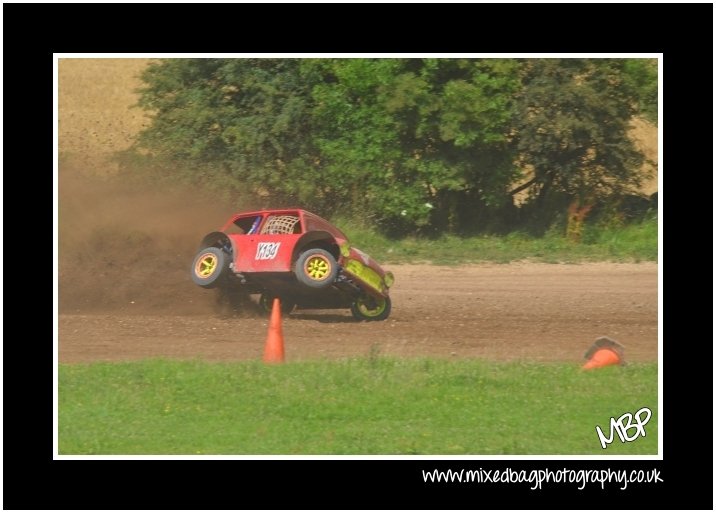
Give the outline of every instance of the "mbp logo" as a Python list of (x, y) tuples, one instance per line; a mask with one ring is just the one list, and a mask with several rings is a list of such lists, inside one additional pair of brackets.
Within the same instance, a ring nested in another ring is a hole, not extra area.
[[(638, 410), (633, 416), (630, 412), (624, 414), (616, 420), (612, 417), (610, 420), (610, 434), (609, 438), (606, 437), (600, 427), (596, 425), (596, 429), (602, 449), (606, 449), (607, 445), (612, 443), (614, 439), (614, 433), (616, 429), (617, 434), (622, 442), (631, 442), (640, 436), (647, 436), (644, 427), (649, 421), (652, 414), (649, 408), (645, 407)], [(635, 429), (633, 435), (629, 435), (629, 429)]]

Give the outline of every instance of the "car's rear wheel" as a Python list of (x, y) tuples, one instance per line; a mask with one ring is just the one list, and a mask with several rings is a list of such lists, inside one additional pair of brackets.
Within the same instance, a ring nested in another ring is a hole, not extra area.
[(224, 282), (228, 276), (229, 260), (228, 255), (221, 249), (214, 247), (208, 247), (199, 251), (194, 260), (192, 266), (192, 280), (198, 285), (204, 288), (214, 288)]
[[(262, 310), (266, 313), (271, 313), (273, 306), (274, 298), (279, 297), (269, 292), (265, 292), (261, 294), (259, 300), (259, 304)], [(296, 306), (294, 302), (287, 298), (280, 298), (279, 296), (281, 311), (282, 314), (287, 315), (291, 313)]]
[(372, 321), (381, 321), (387, 319), (391, 311), (391, 301), (389, 297), (381, 298), (376, 298), (372, 296), (364, 295), (356, 299), (351, 306), (351, 312), (354, 317), (359, 320)]
[(338, 266), (336, 260), (328, 251), (318, 248), (312, 248), (303, 252), (296, 261), (295, 272), (297, 279), (302, 283), (312, 288), (324, 288), (329, 286), (335, 281), (338, 271)]

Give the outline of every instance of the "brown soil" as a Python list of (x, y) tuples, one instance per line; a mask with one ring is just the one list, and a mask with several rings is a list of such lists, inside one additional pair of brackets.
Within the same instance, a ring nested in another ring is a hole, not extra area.
[[(376, 353), (399, 356), (475, 357), (488, 359), (580, 362), (584, 352), (597, 336), (608, 335), (624, 344), (629, 361), (655, 361), (657, 357), (657, 264), (603, 264), (563, 265), (522, 263), (506, 265), (478, 265), (455, 267), (416, 265), (391, 265), (397, 279), (393, 292), (394, 310), (387, 322), (355, 323), (347, 310), (297, 311), (283, 319), (287, 360), (348, 357)], [(267, 333), (267, 319), (249, 307), (233, 318), (205, 312), (212, 307), (212, 298), (190, 282), (187, 271), (182, 269), (185, 283), (166, 284), (164, 289), (110, 308), (62, 313), (59, 317), (59, 354), (61, 362), (86, 362), (104, 360), (130, 360), (150, 357), (197, 358), (215, 361), (261, 358)], [(164, 295), (163, 303), (155, 298)]]
[(630, 134), (637, 148), (643, 153), (646, 161), (641, 168), (645, 178), (640, 189), (641, 194), (650, 195), (658, 191), (658, 128), (654, 125), (640, 118), (633, 118), (631, 124)]
[(136, 90), (143, 85), (138, 75), (146, 68), (151, 59), (91, 58), (68, 58), (59, 60), (58, 70), (59, 148), (63, 160), (82, 165), (93, 173), (117, 170), (117, 166), (106, 161), (115, 152), (129, 148), (138, 132), (150, 122), (144, 111), (135, 106), (139, 98)]

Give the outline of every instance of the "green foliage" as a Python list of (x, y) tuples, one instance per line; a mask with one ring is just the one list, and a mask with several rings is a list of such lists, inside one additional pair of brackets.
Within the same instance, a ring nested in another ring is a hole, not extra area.
[(339, 195), (348, 200), (352, 208), (347, 212), (356, 216), (370, 214), (378, 224), (392, 232), (403, 233), (429, 226), (446, 226), (450, 223), (440, 217), (441, 213), (456, 209), (458, 204), (474, 200), (476, 205), (498, 203), (516, 172), (506, 152), (506, 139), (509, 98), (518, 85), (515, 75), (507, 73), (511, 61), (471, 60), (354, 59), (311, 62), (305, 65), (318, 67), (331, 79), (313, 88), (313, 98), (315, 103), (316, 143), (322, 154), (322, 162)]
[[(105, 363), (59, 366), (59, 454), (226, 454), (477, 454), (656, 454), (658, 445), (657, 365), (640, 363), (582, 373), (579, 361), (559, 364), (491, 363), (476, 360), (394, 359), (378, 357), (374, 348), (365, 358), (336, 361), (307, 361), (269, 367), (256, 361), (221, 364), (153, 360), (131, 363)], [(654, 413), (646, 427), (647, 436), (625, 444), (617, 440), (605, 450), (601, 449), (594, 426), (608, 427), (610, 417), (646, 406)]]
[(302, 135), (310, 132), (310, 78), (300, 73), (298, 59), (167, 59), (149, 66), (142, 78), (148, 86), (141, 90), (140, 105), (154, 113), (152, 126), (140, 135), (139, 146), (166, 161), (181, 163), (178, 168), (169, 168), (173, 173), (183, 168), (191, 181), (201, 184), (216, 182), (239, 193), (248, 192), (269, 202), (306, 201), (322, 192), (320, 182), (308, 178), (305, 173), (313, 169), (313, 162), (317, 157), (310, 138)]
[(627, 135), (629, 121), (635, 113), (634, 95), (623, 79), (624, 60), (611, 59), (540, 59), (527, 62), (524, 68), (523, 87), (518, 96), (514, 118), (517, 151), (522, 164), (532, 169), (533, 178), (529, 191), (536, 207), (543, 206), (549, 195), (560, 194), (583, 205), (590, 205), (638, 187), (641, 179), (639, 171), (644, 159)]
[(654, 217), (639, 223), (599, 224), (587, 225), (582, 242), (576, 243), (566, 238), (563, 224), (558, 223), (540, 237), (517, 231), (504, 235), (486, 235), (463, 237), (447, 234), (432, 239), (412, 237), (392, 239), (378, 233), (369, 227), (354, 223), (337, 221), (338, 226), (345, 227), (344, 231), (353, 243), (383, 264), (412, 263), (457, 264), (488, 262), (507, 263), (515, 261), (528, 261), (554, 263), (576, 263), (590, 261), (614, 261), (623, 262), (658, 261), (658, 223)]
[(652, 123), (656, 124), (658, 120), (658, 61), (655, 59), (626, 59), (624, 66), (624, 77), (626, 82), (633, 88), (638, 99), (638, 107), (640, 114)]
[[(598, 201), (638, 185), (641, 157), (626, 135), (627, 122), (646, 101), (653, 80), (652, 69), (639, 60), (595, 59), (357, 59), (166, 59), (151, 65), (143, 75), (140, 105), (154, 114), (152, 125), (141, 134), (137, 149), (164, 163), (159, 168), (172, 177), (255, 197), (262, 207), (296, 203), (327, 216), (336, 214), (366, 219), (389, 234), (477, 233), (512, 229), (538, 216), (547, 226), (563, 208), (563, 202), (548, 199), (551, 194), (586, 202)], [(518, 210), (512, 196), (525, 189), (530, 197)]]

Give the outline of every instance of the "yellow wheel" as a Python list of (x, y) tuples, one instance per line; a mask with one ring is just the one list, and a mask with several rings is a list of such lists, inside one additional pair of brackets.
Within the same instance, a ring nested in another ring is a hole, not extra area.
[(217, 256), (211, 253), (206, 253), (199, 258), (195, 266), (195, 272), (199, 277), (203, 278), (207, 278), (217, 270), (218, 260)]
[(324, 281), (330, 274), (332, 266), (330, 261), (322, 255), (316, 255), (309, 258), (304, 265), (304, 272), (312, 279), (318, 281)]
[(389, 297), (381, 298), (377, 298), (370, 296), (361, 296), (355, 300), (351, 306), (351, 312), (356, 319), (370, 321), (379, 321), (384, 320), (389, 316), (391, 309), (391, 301)]
[(215, 247), (210, 247), (201, 250), (195, 258), (192, 267), (192, 279), (198, 285), (205, 288), (213, 288), (217, 286), (226, 278), (228, 269), (229, 259), (228, 255), (220, 249)]
[(312, 248), (301, 254), (296, 263), (295, 273), (298, 280), (302, 283), (313, 288), (323, 288), (329, 286), (335, 281), (338, 270), (336, 260), (328, 251), (317, 248)]

